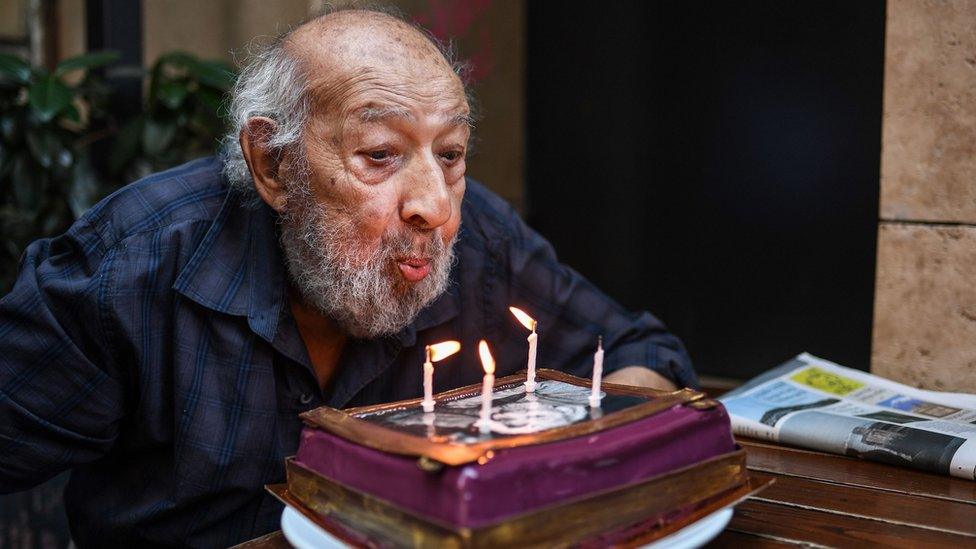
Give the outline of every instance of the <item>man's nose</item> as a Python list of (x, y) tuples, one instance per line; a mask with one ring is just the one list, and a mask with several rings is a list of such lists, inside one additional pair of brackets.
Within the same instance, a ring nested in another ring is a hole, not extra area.
[(401, 218), (407, 223), (421, 229), (433, 229), (444, 224), (450, 219), (452, 210), (450, 197), (444, 173), (434, 154), (416, 155), (408, 167), (403, 190), (403, 199), (401, 209)]

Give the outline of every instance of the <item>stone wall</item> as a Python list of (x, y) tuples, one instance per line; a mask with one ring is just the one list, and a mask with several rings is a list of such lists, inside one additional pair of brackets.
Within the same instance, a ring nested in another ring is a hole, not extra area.
[(976, 392), (976, 2), (968, 0), (888, 0), (881, 175), (881, 195), (876, 292), (871, 372), (913, 385), (933, 389)]

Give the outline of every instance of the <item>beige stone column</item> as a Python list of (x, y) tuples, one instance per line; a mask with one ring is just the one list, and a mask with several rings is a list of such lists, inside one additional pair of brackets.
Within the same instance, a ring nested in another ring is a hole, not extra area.
[(976, 392), (976, 2), (969, 0), (888, 0), (887, 14), (880, 213), (871, 372), (903, 382), (931, 389)]

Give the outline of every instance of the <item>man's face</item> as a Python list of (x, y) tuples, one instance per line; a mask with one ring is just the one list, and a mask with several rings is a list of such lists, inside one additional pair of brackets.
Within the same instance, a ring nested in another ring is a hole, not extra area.
[[(445, 290), (452, 261), (453, 243), (460, 224), (460, 206), (464, 191), (465, 156), (469, 137), (468, 108), (460, 82), (444, 65), (416, 64), (404, 68), (388, 63), (377, 68), (320, 66), (310, 84), (312, 111), (304, 136), (304, 147), (285, 161), (282, 175), (286, 182), (286, 199), (282, 214), (282, 242), (292, 281), (308, 304), (331, 316), (350, 336), (367, 337), (396, 332), (410, 322), (421, 309)], [(343, 70), (353, 73), (336, 81)]]

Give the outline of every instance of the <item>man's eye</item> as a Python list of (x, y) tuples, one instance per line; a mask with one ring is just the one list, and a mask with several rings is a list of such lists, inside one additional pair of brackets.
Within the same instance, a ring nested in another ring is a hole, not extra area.
[(445, 160), (449, 162), (453, 162), (459, 160), (463, 155), (463, 151), (454, 150), (452, 151), (448, 151), (441, 153), (441, 157), (445, 159)]
[(389, 159), (391, 155), (390, 151), (386, 150), (377, 150), (373, 151), (370, 151), (366, 153), (369, 158), (375, 161), (383, 161)]

